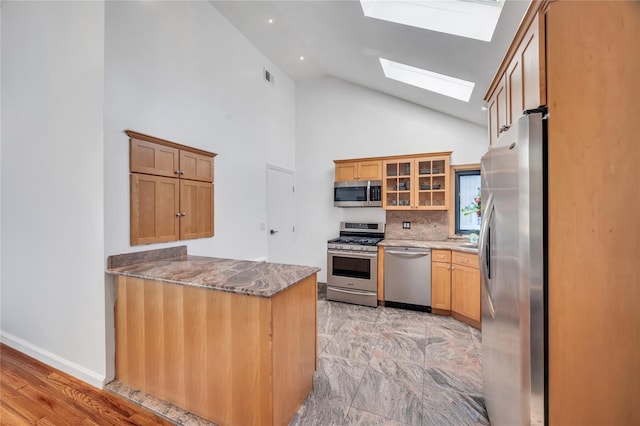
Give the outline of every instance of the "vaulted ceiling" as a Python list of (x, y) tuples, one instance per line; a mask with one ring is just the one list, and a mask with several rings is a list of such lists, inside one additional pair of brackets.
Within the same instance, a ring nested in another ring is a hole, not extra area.
[[(505, 2), (491, 41), (487, 42), (366, 17), (358, 0), (320, 1), (307, 0), (297, 1), (252, 1), (236, 0), (212, 1), (213, 6), (264, 54), (297, 83), (322, 76), (329, 75), (439, 111), (484, 126), (486, 122), (483, 97), (530, 2), (523, 0), (510, 0)], [(476, 83), (468, 103), (386, 78), (380, 64), (379, 57)], [(461, 0), (466, 1), (485, 2), (491, 0)], [(417, 3), (412, 0), (405, 0), (405, 3)]]

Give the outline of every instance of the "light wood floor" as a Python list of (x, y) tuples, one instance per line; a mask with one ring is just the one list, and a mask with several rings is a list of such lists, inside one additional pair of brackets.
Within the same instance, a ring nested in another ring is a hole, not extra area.
[(26, 425), (30, 424), (45, 425), (173, 425), (166, 421), (137, 406), (110, 393), (93, 387), (4, 345), (0, 345), (0, 425)]

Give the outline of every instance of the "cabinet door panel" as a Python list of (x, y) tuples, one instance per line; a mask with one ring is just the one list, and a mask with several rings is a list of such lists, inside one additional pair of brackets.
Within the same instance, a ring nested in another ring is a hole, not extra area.
[(177, 177), (176, 171), (178, 171), (179, 161), (179, 150), (174, 148), (146, 141), (134, 139), (130, 139), (130, 171), (133, 172), (170, 177)]
[(544, 17), (539, 14), (532, 23), (522, 42), (521, 61), (522, 59), (523, 97), (523, 109), (533, 109), (546, 104), (546, 90), (545, 59), (543, 51), (539, 46), (544, 46), (544, 27)]
[(132, 173), (131, 178), (130, 241), (131, 245), (146, 244), (160, 242), (175, 241), (179, 239), (179, 220), (177, 216), (179, 204), (179, 180), (171, 178)]
[(356, 180), (357, 174), (357, 162), (352, 162), (350, 163), (340, 163), (335, 165), (335, 181), (349, 181)]
[(500, 129), (507, 125), (507, 112), (509, 108), (507, 104), (508, 99), (506, 91), (506, 79), (503, 75), (503, 78), (496, 90), (497, 115), (498, 137), (500, 136)]
[(381, 172), (382, 165), (382, 161), (370, 161), (366, 162), (360, 162), (358, 165), (358, 176), (357, 174), (359, 180), (380, 180), (382, 177), (382, 170)]
[(214, 235), (213, 196), (213, 184), (204, 182), (185, 180), (180, 180), (180, 210), (183, 215), (180, 219), (180, 235), (181, 239), (188, 239), (210, 237)]
[(449, 263), (437, 262), (432, 262), (432, 308), (447, 310), (451, 310), (451, 272)]
[(497, 98), (495, 95), (489, 99), (488, 104), (488, 125), (489, 141), (489, 145), (491, 145), (497, 140), (498, 136), (498, 113)]
[(456, 312), (466, 317), (479, 322), (481, 319), (480, 277), (478, 269), (457, 265), (453, 265), (452, 276), (452, 311)]
[(213, 158), (183, 150), (180, 150), (180, 170), (182, 173), (180, 177), (185, 179), (209, 182), (213, 182)]
[(506, 125), (511, 126), (513, 122), (517, 120), (521, 116), (524, 109), (523, 102), (523, 82), (521, 61), (518, 53), (516, 54), (507, 70), (507, 91), (509, 99), (509, 107)]

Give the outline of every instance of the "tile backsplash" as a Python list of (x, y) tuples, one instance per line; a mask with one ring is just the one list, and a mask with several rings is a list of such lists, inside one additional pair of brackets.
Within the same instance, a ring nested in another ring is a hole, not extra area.
[[(449, 230), (448, 215), (448, 211), (394, 211), (388, 210), (386, 213), (386, 224), (385, 239), (407, 239), (425, 241), (443, 241), (447, 240)], [(405, 229), (402, 228), (403, 222), (411, 222), (411, 229)]]

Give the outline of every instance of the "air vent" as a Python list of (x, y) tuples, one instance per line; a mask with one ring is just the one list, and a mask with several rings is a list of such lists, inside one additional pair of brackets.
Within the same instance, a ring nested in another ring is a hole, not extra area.
[(274, 85), (275, 81), (275, 77), (270, 71), (265, 68), (263, 68), (263, 76), (266, 82), (272, 85)]

